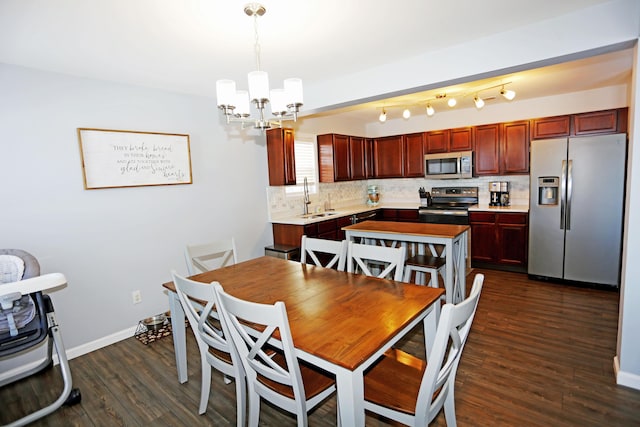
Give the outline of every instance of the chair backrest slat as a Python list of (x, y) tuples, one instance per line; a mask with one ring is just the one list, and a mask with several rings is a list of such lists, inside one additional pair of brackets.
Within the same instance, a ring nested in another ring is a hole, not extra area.
[(187, 245), (185, 248), (185, 258), (189, 275), (197, 274), (237, 263), (237, 252), (234, 238), (216, 241), (203, 244)]
[[(356, 273), (358, 272), (370, 276), (374, 276), (382, 278), (390, 278), (397, 281), (402, 281), (404, 269), (405, 255), (405, 247), (391, 247), (362, 244), (349, 241), (347, 255), (347, 271)], [(382, 265), (381, 271), (376, 274), (372, 272), (371, 264), (376, 265)], [(393, 271), (393, 276), (390, 275)]]
[[(300, 261), (304, 264), (312, 264), (329, 268), (335, 268), (340, 271), (344, 271), (347, 252), (347, 244), (346, 240), (338, 241), (315, 238), (310, 238), (303, 234), (301, 241), (301, 256)], [(328, 261), (323, 262), (320, 258), (324, 259), (331, 257)]]

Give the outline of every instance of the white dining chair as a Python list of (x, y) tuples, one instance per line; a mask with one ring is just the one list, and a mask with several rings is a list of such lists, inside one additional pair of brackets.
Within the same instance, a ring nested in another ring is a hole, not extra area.
[[(284, 410), (296, 415), (298, 426), (308, 426), (308, 412), (336, 391), (335, 378), (298, 361), (294, 351), (294, 346), (285, 305), (281, 300), (272, 305), (260, 304), (239, 299), (226, 293), (220, 284), (214, 284), (221, 321), (226, 323), (246, 373), (249, 408), (249, 427), (258, 427), (261, 399), (265, 399)], [(282, 350), (274, 353), (268, 342), (274, 339), (274, 333), (278, 334), (276, 339), (281, 343)], [(247, 324), (252, 325), (250, 331)]]
[(172, 271), (172, 276), (180, 302), (194, 333), (201, 357), (201, 392), (199, 408), (199, 414), (205, 414), (209, 399), (211, 379), (211, 367), (215, 368), (225, 376), (225, 382), (229, 383), (229, 376), (235, 379), (237, 406), (237, 427), (245, 426), (246, 392), (244, 370), (241, 363), (235, 363), (240, 358), (233, 353), (236, 351), (230, 340), (226, 326), (217, 321), (218, 315), (214, 309), (216, 299), (213, 285), (194, 281), (183, 277)]
[(300, 262), (304, 264), (311, 264), (331, 268), (335, 268), (340, 271), (344, 271), (345, 267), (347, 252), (347, 240), (338, 241), (316, 238), (311, 238), (303, 235), (301, 241), (301, 255)]
[(427, 362), (396, 349), (389, 350), (364, 376), (364, 405), (367, 410), (409, 426), (426, 426), (435, 418), (443, 407), (447, 426), (452, 427), (456, 426), (454, 385), (456, 374), (461, 355), (470, 331), (477, 307), (484, 279), (483, 274), (476, 274), (469, 298), (457, 304), (444, 304), (437, 327), (433, 346)]
[[(353, 273), (357, 273), (384, 278), (390, 277), (392, 280), (403, 281), (405, 256), (406, 250), (404, 247), (391, 247), (379, 246), (357, 243), (351, 241), (348, 243), (347, 260), (347, 271)], [(374, 265), (379, 268), (380, 272), (376, 274), (372, 272)]]
[(230, 238), (201, 244), (194, 244), (186, 245), (185, 250), (185, 257), (188, 273), (190, 276), (237, 263), (237, 251), (234, 238)]

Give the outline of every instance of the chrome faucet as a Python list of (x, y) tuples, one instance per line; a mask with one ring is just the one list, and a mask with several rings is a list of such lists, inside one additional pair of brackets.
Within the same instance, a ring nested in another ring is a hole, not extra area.
[(308, 209), (310, 202), (308, 184), (307, 178), (305, 176), (304, 178), (303, 186), (304, 192), (304, 209), (303, 214), (305, 215), (309, 214)]

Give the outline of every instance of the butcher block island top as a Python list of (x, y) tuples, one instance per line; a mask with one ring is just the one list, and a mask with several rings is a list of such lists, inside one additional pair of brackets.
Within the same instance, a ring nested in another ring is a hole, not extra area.
[(454, 238), (469, 230), (470, 226), (466, 225), (436, 224), (428, 223), (399, 222), (388, 221), (366, 221), (341, 228), (345, 231), (355, 231), (378, 232), (402, 235), (429, 236), (448, 238)]

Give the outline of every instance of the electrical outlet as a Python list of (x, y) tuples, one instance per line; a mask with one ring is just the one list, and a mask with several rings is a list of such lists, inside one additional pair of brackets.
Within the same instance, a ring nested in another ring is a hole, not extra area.
[(133, 304), (138, 304), (142, 302), (142, 297), (141, 292), (140, 290), (136, 290), (132, 292), (132, 300)]

